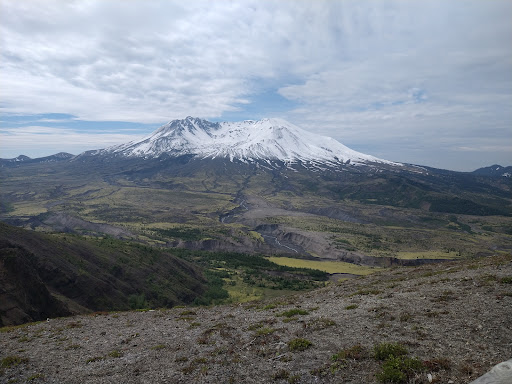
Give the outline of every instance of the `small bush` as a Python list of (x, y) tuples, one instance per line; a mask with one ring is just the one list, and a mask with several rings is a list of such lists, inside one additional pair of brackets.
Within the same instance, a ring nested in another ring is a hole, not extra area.
[(407, 383), (409, 378), (424, 369), (423, 364), (417, 358), (409, 358), (390, 356), (384, 363), (380, 372), (376, 374), (377, 380), (381, 383), (395, 383), (399, 384), (403, 383)]
[(374, 346), (374, 355), (376, 359), (381, 360), (386, 360), (393, 357), (398, 357), (406, 355), (408, 353), (407, 349), (403, 346), (399, 344), (389, 343), (382, 343)]
[(504, 277), (500, 279), (500, 283), (507, 284), (512, 284), (512, 276), (506, 276), (508, 277)]
[(297, 338), (290, 341), (289, 340), (288, 346), (290, 351), (303, 351), (309, 348), (312, 344), (309, 340), (301, 338)]
[(358, 305), (356, 304), (352, 304), (345, 307), (346, 310), (350, 310), (358, 308)]

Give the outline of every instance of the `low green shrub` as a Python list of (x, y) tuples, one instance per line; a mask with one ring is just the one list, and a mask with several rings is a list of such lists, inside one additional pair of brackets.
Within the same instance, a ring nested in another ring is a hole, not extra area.
[(381, 360), (386, 360), (393, 357), (398, 357), (406, 355), (408, 353), (407, 349), (403, 346), (399, 344), (393, 343), (380, 343), (374, 347), (374, 355), (376, 359)]
[(391, 356), (383, 363), (381, 371), (377, 373), (376, 377), (379, 383), (393, 383), (400, 384), (405, 383), (417, 373), (423, 371), (424, 367), (421, 361), (415, 358), (407, 358), (402, 356), (394, 357), (396, 356)]

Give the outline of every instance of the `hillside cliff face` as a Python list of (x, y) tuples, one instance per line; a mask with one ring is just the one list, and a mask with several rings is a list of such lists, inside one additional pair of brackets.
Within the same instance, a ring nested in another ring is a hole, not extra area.
[(88, 240), (70, 235), (47, 235), (0, 224), (0, 325), (11, 325), (65, 315), (107, 310), (125, 310), (136, 307), (159, 306), (171, 307), (175, 305), (190, 303), (205, 291), (204, 280), (198, 268), (165, 252), (111, 239)]
[(0, 242), (0, 326), (24, 323), (24, 322), (44, 320), (49, 317), (67, 316), (72, 314), (65, 304), (53, 297), (42, 280), (37, 271), (37, 265), (35, 265), (34, 255), (30, 253), (25, 249), (3, 239)]

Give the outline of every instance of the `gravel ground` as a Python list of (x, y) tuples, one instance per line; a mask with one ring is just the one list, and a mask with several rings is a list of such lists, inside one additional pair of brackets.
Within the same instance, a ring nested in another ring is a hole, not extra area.
[[(424, 369), (410, 374), (407, 383), (468, 383), (483, 374), (496, 364), (512, 357), (512, 256), (497, 256), (489, 258), (461, 261), (411, 268), (397, 268), (360, 278), (348, 280), (317, 290), (271, 301), (227, 306), (178, 308), (141, 312), (106, 313), (57, 319), (14, 328), (3, 328), (0, 333), (1, 383), (278, 383), (375, 383), (383, 365), (374, 355), (374, 347), (380, 343), (399, 343), (407, 349), (409, 357), (415, 357), (423, 362)], [(298, 350), (290, 342), (295, 339), (304, 339), (310, 342), (297, 343)], [(344, 349), (346, 354), (336, 360), (331, 357)]]

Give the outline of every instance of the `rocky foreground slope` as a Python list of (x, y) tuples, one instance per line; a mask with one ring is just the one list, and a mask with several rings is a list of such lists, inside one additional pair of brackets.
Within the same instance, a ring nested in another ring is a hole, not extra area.
[(483, 374), (496, 364), (509, 358), (512, 350), (512, 255), (410, 268), (399, 268), (344, 282), (314, 291), (273, 301), (214, 307), (185, 307), (142, 312), (105, 313), (56, 319), (17, 328), (3, 328), (0, 334), (1, 382), (92, 383), (363, 383), (385, 382), (392, 379), (396, 382), (425, 383), (466, 383)]

